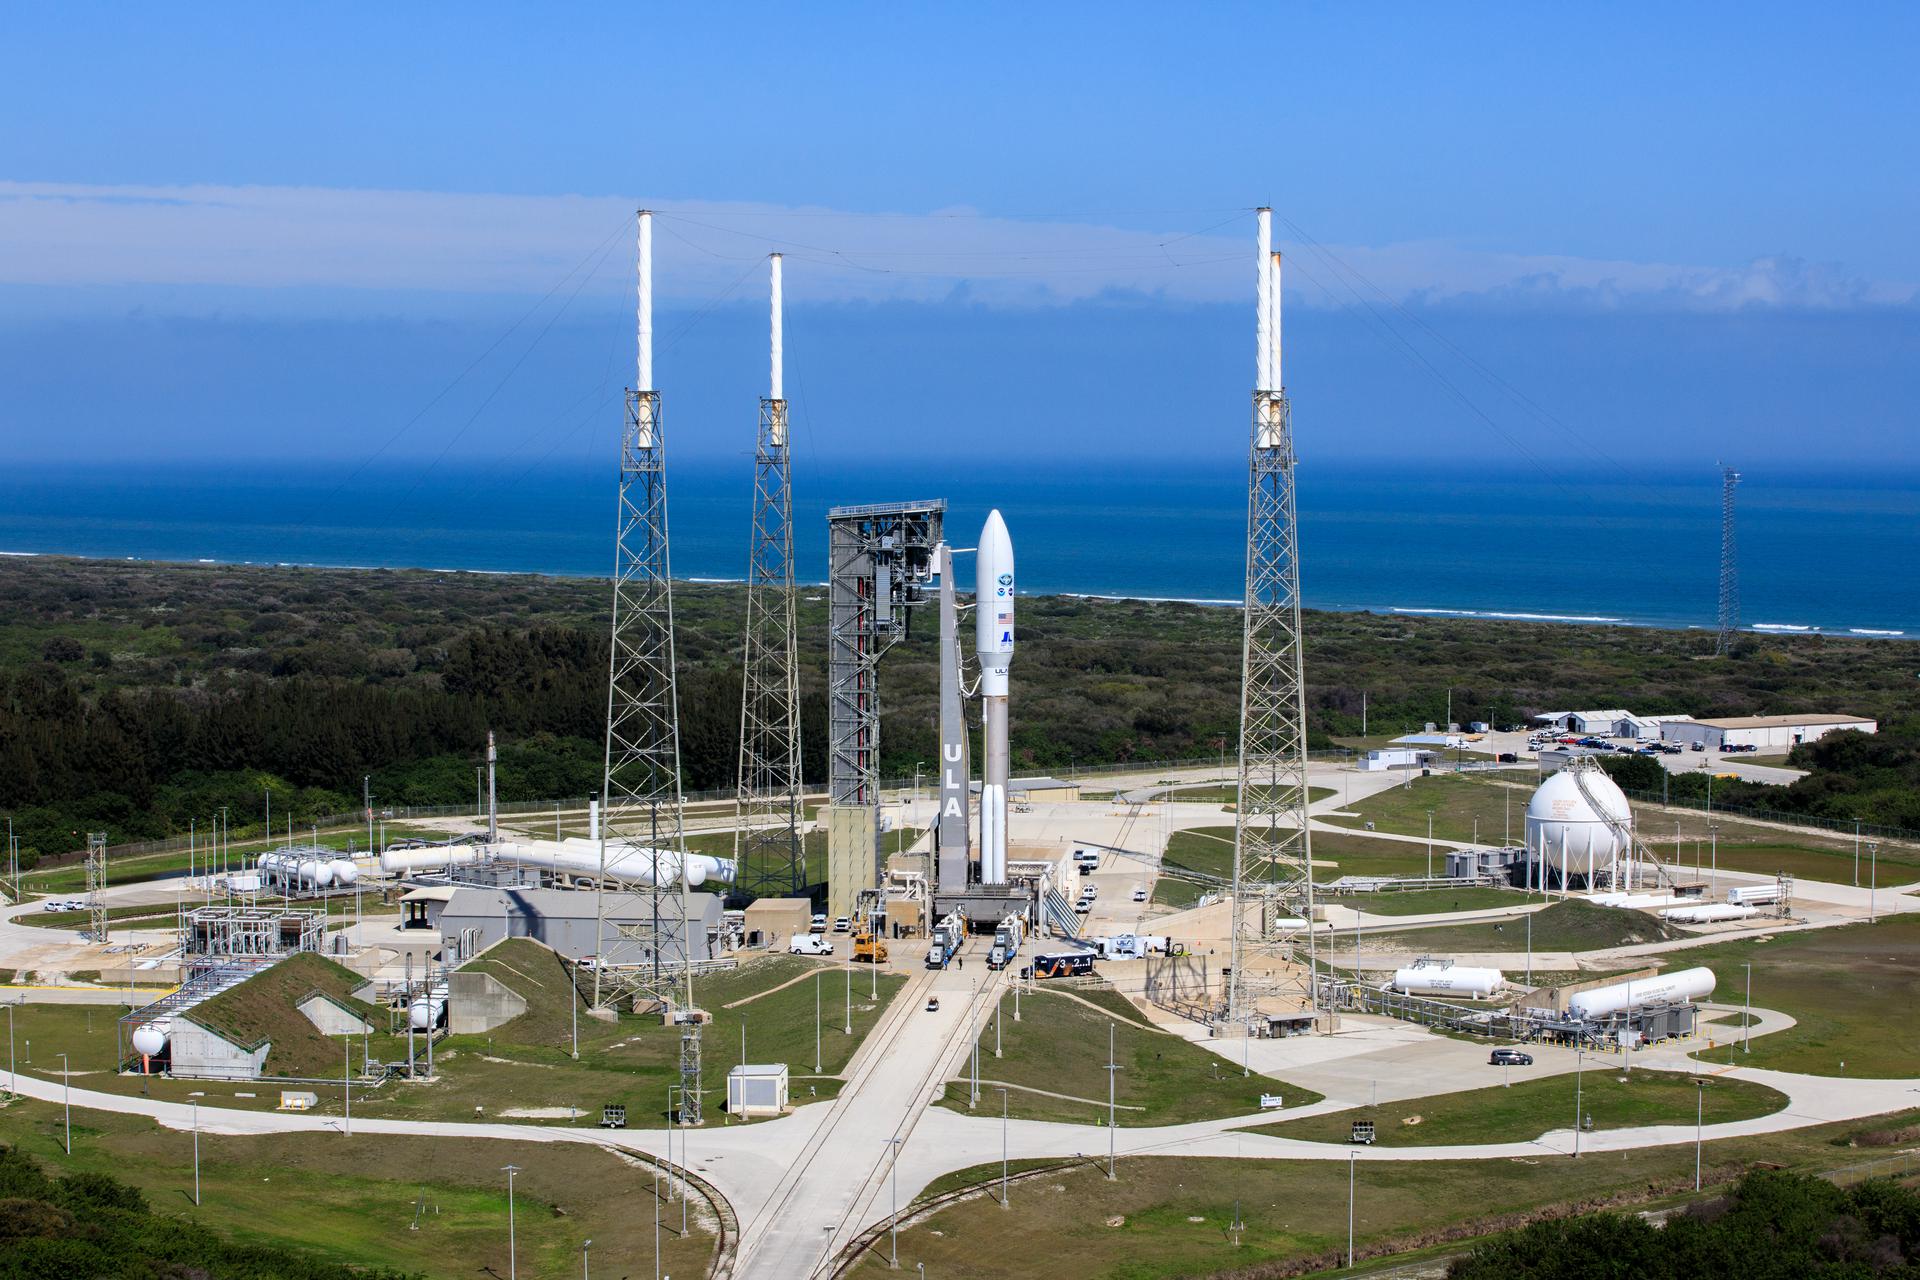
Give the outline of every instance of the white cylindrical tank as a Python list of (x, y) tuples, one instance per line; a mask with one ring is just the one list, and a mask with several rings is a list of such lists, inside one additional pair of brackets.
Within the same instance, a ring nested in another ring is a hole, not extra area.
[(438, 1025), (444, 1017), (448, 987), (444, 984), (435, 984), (427, 995), (414, 999), (409, 1006), (409, 1021), (415, 1031), (424, 1031)]
[(1496, 969), (1455, 966), (1417, 965), (1396, 970), (1392, 982), (1393, 988), (1406, 994), (1423, 995), (1448, 995), (1484, 998), (1505, 986), (1504, 974)]
[(1574, 994), (1568, 1001), (1568, 1011), (1582, 1018), (1594, 1018), (1654, 1003), (1673, 1003), (1701, 999), (1711, 994), (1717, 981), (1711, 969), (1699, 967), (1666, 974), (1615, 983)]
[(328, 864), (333, 882), (343, 886), (350, 886), (357, 882), (358, 874), (358, 869), (353, 861), (346, 859), (336, 859)]
[[(1627, 858), (1632, 853), (1620, 829), (1631, 832), (1632, 816), (1626, 797), (1613, 781), (1597, 769), (1585, 769), (1578, 780), (1570, 768), (1545, 778), (1528, 803), (1524, 835), (1529, 855), (1564, 873), (1587, 876), (1608, 868), (1616, 857)], [(1591, 803), (1581, 789), (1582, 782), (1595, 801)]]
[(1662, 917), (1673, 923), (1692, 924), (1712, 923), (1750, 918), (1758, 914), (1757, 908), (1743, 905), (1706, 903), (1698, 905), (1679, 907), (1662, 912)]
[(140, 1025), (132, 1034), (132, 1045), (135, 1051), (147, 1057), (157, 1056), (165, 1050), (170, 1034), (170, 1019), (160, 1019)]

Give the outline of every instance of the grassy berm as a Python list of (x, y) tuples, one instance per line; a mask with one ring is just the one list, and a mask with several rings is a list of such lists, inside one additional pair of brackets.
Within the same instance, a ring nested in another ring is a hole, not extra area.
[[(322, 956), (301, 952), (194, 1008), (188, 1016), (194, 1021), (247, 1048), (271, 1042), (264, 1070), (274, 1076), (339, 1078), (347, 1059), (338, 1041), (322, 1034), (295, 1006), (310, 994), (319, 993), (354, 1011), (379, 1030), (387, 1026), (386, 1010), (354, 999), (351, 993), (364, 985), (367, 979)], [(352, 1058), (356, 1075), (360, 1065), (357, 1052)]]
[[(1146, 1024), (1137, 1010), (1116, 992), (1090, 989), (1070, 993), (1044, 990), (1022, 997), (1022, 1021), (1014, 1022), (1012, 994), (1003, 997), (999, 1035), (1001, 1057), (994, 1057), (995, 1029), (990, 1018), (979, 1041), (980, 1100), (976, 1112), (999, 1112), (1002, 1103), (995, 1085), (1008, 1084), (1007, 1113), (1016, 1118), (1104, 1125), (1107, 1117), (1109, 1028), (1113, 1030), (1116, 1118), (1120, 1126), (1166, 1125), (1257, 1112), (1261, 1093), (1281, 1093), (1290, 1107), (1320, 1101), (1321, 1094), (1260, 1074), (1244, 1079), (1240, 1068), (1197, 1045)], [(963, 1112), (968, 1111), (969, 1082), (964, 1078), (949, 1083), (942, 1104)]]
[[(1680, 938), (1684, 933), (1647, 912), (1601, 907), (1577, 899), (1558, 902), (1532, 914), (1531, 943), (1534, 952), (1584, 952)], [(1527, 948), (1528, 925), (1523, 917), (1500, 922), (1426, 927), (1377, 935), (1369, 939), (1369, 945), (1390, 946), (1406, 951), (1452, 953), (1521, 952)]]

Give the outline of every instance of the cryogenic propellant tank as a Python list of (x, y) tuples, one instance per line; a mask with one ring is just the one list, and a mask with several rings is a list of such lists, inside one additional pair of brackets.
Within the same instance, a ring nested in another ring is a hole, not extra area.
[(1705, 998), (1713, 991), (1716, 981), (1714, 973), (1709, 968), (1697, 967), (1668, 974), (1628, 980), (1576, 993), (1568, 999), (1568, 1011), (1581, 1018), (1595, 1018), (1655, 1003), (1677, 1003)]

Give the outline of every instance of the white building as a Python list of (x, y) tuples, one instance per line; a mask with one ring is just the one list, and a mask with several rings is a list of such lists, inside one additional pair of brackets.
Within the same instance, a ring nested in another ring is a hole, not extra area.
[(1410, 747), (1390, 747), (1370, 750), (1357, 761), (1358, 768), (1364, 771), (1378, 771), (1424, 767), (1433, 757), (1433, 752)]
[(789, 1072), (787, 1064), (748, 1064), (733, 1067), (729, 1070), (727, 1109), (730, 1114), (743, 1116), (764, 1115), (776, 1116), (782, 1114), (789, 1104)]
[(1839, 730), (1854, 730), (1869, 734), (1877, 732), (1877, 723), (1874, 719), (1837, 715), (1777, 715), (1664, 722), (1661, 726), (1662, 740), (1688, 745), (1698, 742), (1709, 751), (1721, 751), (1733, 747), (1784, 751)]

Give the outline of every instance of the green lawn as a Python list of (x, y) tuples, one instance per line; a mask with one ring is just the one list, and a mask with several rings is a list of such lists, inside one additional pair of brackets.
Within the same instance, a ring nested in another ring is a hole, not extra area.
[(1514, 889), (1470, 885), (1453, 888), (1383, 892), (1317, 897), (1315, 902), (1330, 902), (1357, 908), (1366, 914), (1378, 916), (1401, 916), (1522, 906), (1529, 901), (1526, 895)]
[(1411, 779), (1410, 785), (1391, 788), (1347, 806), (1354, 817), (1334, 816), (1326, 820), (1358, 829), (1371, 820), (1377, 831), (1423, 837), (1427, 836), (1427, 810), (1433, 810), (1432, 834), (1436, 842), (1464, 844), (1473, 839), (1476, 819), (1482, 844), (1505, 844), (1509, 832), (1516, 843), (1524, 835), (1524, 812), (1530, 790), (1511, 787), (1471, 775), (1441, 773)]
[[(1114, 1028), (1114, 1061), (1118, 1062), (1116, 1103), (1143, 1109), (1117, 1111), (1120, 1126), (1151, 1126), (1255, 1112), (1261, 1092), (1280, 1092), (1291, 1107), (1319, 1100), (1319, 1094), (1257, 1074), (1248, 1080), (1230, 1063), (1178, 1037), (1138, 1025), (1141, 1015), (1122, 997), (1113, 992), (1093, 990), (1074, 993), (1121, 1015), (1116, 1020), (1061, 993), (1042, 991), (1022, 997), (1022, 1021), (1015, 1023), (1011, 993), (1005, 997), (1000, 1032), (1003, 1057), (994, 1058), (995, 1032), (990, 1018), (980, 1041), (980, 1078), (1097, 1101), (1096, 1105), (1015, 1090), (1008, 1091), (1008, 1114), (1020, 1118), (1091, 1124), (1106, 1123), (1108, 1028)], [(942, 1105), (965, 1112), (969, 1088), (965, 1076), (949, 1084)], [(983, 1083), (978, 1111), (999, 1111), (1001, 1098), (992, 1085)]]
[[(1531, 916), (1531, 945), (1533, 950), (1581, 952), (1681, 936), (1681, 932), (1646, 912), (1601, 907), (1574, 899), (1552, 904)], [(1405, 949), (1463, 953), (1525, 951), (1529, 927), (1524, 917), (1499, 922), (1429, 926), (1373, 936), (1376, 942)], [(1525, 901), (1521, 895), (1506, 891), (1516, 903)]]
[(1756, 1008), (1777, 1009), (1798, 1019), (1794, 1028), (1753, 1038), (1746, 1054), (1737, 1046), (1703, 1053), (1706, 1060), (1828, 1076), (1895, 1078), (1920, 1074), (1920, 1019), (1911, 1015), (1920, 1004), (1920, 918), (1898, 915), (1878, 922), (1689, 948), (1683, 962), (1713, 968), (1718, 980), (1715, 1000), (1736, 1005), (1744, 1001), (1747, 962), (1752, 964), (1752, 999)]
[[(0, 1140), (20, 1147), (53, 1172), (105, 1173), (138, 1187), (159, 1213), (193, 1218), (238, 1240), (298, 1247), (326, 1260), (360, 1266), (384, 1266), (441, 1280), (508, 1274), (506, 1177), (500, 1168), (513, 1163), (518, 1271), (527, 1275), (570, 1276), (579, 1272), (581, 1243), (590, 1238), (596, 1274), (653, 1274), (653, 1176), (602, 1149), (582, 1144), (321, 1133), (233, 1137), (204, 1132), (199, 1136), (201, 1204), (193, 1205), (193, 1135), (157, 1127), (145, 1118), (75, 1108), (72, 1157), (63, 1152), (62, 1110), (58, 1104), (17, 1101), (0, 1110)], [(714, 1238), (699, 1227), (698, 1198), (684, 1240), (680, 1234), (681, 1205), (661, 1205), (662, 1268), (675, 1274), (700, 1275), (714, 1252)]]
[[(1238, 783), (1213, 783), (1190, 786), (1176, 786), (1172, 791), (1172, 799), (1179, 802), (1196, 803), (1217, 803), (1225, 805), (1238, 804)], [(1308, 791), (1308, 803), (1314, 803), (1337, 794), (1333, 787), (1309, 786)]]
[[(922, 1263), (928, 1276), (1044, 1280), (1064, 1274), (1095, 1280), (1142, 1280), (1205, 1275), (1291, 1275), (1342, 1265), (1348, 1236), (1348, 1162), (1142, 1157), (1121, 1160), (1116, 1181), (1106, 1179), (1104, 1160), (1088, 1159), (1012, 1183), (1006, 1209), (988, 1194), (958, 1200), (900, 1231), (900, 1272), (889, 1274), (885, 1244), (862, 1259), (854, 1275), (913, 1275)], [(1557, 1157), (1471, 1161), (1360, 1161), (1353, 1171), (1355, 1231), (1360, 1257), (1405, 1252), (1493, 1229), (1495, 1216), (1572, 1203), (1589, 1210), (1617, 1198), (1629, 1203), (1683, 1196), (1693, 1185), (1694, 1149), (1682, 1144), (1571, 1160)], [(1843, 1146), (1853, 1133), (1874, 1126), (1858, 1122), (1705, 1144), (1706, 1176), (1710, 1184), (1737, 1176), (1760, 1159), (1810, 1171), (1859, 1161), (1864, 1153)], [(997, 1161), (946, 1180), (947, 1185), (984, 1184), (999, 1176)], [(1004, 1241), (1045, 1241), (1043, 1249), (1007, 1249)], [(1237, 1214), (1245, 1224), (1237, 1245), (1229, 1229)], [(1914, 1112), (1887, 1123), (1911, 1123)]]
[[(1575, 1075), (1534, 1076), (1535, 1068), (1487, 1068), (1469, 1091), (1404, 1100), (1308, 1117), (1261, 1127), (1258, 1131), (1298, 1140), (1347, 1143), (1353, 1120), (1374, 1120), (1379, 1147), (1429, 1146), (1530, 1141), (1551, 1130), (1569, 1128), (1573, 1123), (1576, 1082)], [(1705, 1089), (1697, 1089), (1690, 1076), (1647, 1070), (1626, 1074), (1594, 1064), (1579, 1076), (1578, 1085), (1582, 1109), (1597, 1130), (1694, 1121), (1697, 1091), (1707, 1124), (1751, 1118), (1779, 1110), (1789, 1101), (1784, 1094), (1755, 1083), (1707, 1077)]]

